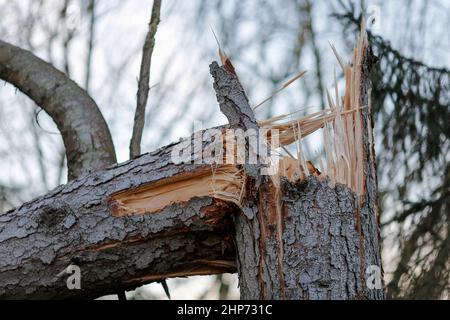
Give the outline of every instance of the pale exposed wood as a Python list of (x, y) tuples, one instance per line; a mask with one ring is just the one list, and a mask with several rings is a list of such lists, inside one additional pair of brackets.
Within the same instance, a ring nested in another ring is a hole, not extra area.
[[(297, 159), (288, 156), (284, 156), (279, 160), (278, 165), (278, 176), (286, 178), (289, 182), (297, 182), (304, 179), (305, 175), (299, 166), (299, 163)], [(306, 165), (309, 173), (317, 177), (321, 176), (321, 172), (313, 165), (311, 161), (306, 161)]]
[[(329, 108), (294, 119), (292, 113), (258, 121), (261, 127), (269, 130), (269, 138), (272, 134), (270, 130), (277, 130), (279, 142), (282, 147), (295, 143), (297, 150), (297, 164), (299, 172), (289, 172), (290, 180), (296, 173), (302, 179), (309, 175), (301, 140), (312, 133), (321, 130), (323, 134), (325, 161), (326, 167), (321, 169), (330, 179), (331, 185), (338, 183), (344, 184), (361, 196), (365, 193), (364, 180), (364, 154), (362, 114), (362, 109), (367, 107), (363, 103), (360, 95), (361, 87), (361, 75), (365, 49), (368, 45), (367, 36), (363, 28), (354, 51), (354, 62), (344, 66), (346, 82), (344, 96), (340, 96), (336, 77), (334, 73), (335, 91), (334, 100), (328, 91), (327, 98)], [(331, 46), (340, 64), (342, 60), (333, 46)], [(286, 168), (279, 167), (283, 170)]]

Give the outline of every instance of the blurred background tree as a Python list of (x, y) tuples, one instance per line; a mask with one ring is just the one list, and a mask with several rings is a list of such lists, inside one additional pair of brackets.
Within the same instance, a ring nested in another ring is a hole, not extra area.
[[(380, 60), (374, 71), (373, 107), (375, 114), (375, 135), (378, 158), (379, 188), (381, 197), (384, 268), (388, 292), (392, 297), (425, 298), (448, 298), (450, 286), (450, 239), (449, 94), (450, 39), (448, 33), (450, 18), (450, 4), (443, 0), (360, 1), (258, 0), (207, 0), (187, 1), (165, 0), (163, 5), (151, 70), (151, 84), (142, 151), (150, 151), (190, 133), (194, 120), (201, 121), (205, 128), (227, 122), (218, 109), (208, 68), (210, 61), (217, 58), (216, 45), (211, 29), (215, 30), (223, 47), (231, 58), (253, 104), (258, 103), (300, 70), (309, 70), (308, 75), (259, 109), (256, 115), (261, 118), (294, 111), (309, 113), (325, 107), (326, 90), (332, 87), (334, 69), (339, 70), (328, 41), (333, 43), (342, 57), (349, 57), (361, 15), (374, 14), (376, 21), (371, 26), (371, 41)], [(135, 0), (0, 0), (0, 38), (32, 51), (68, 74), (88, 91), (98, 103), (111, 129), (119, 161), (126, 161), (134, 113), (141, 50), (151, 9), (151, 2)], [(44, 193), (65, 182), (66, 168), (63, 142), (51, 119), (27, 98), (10, 86), (0, 86), (0, 213)], [(238, 296), (236, 276), (216, 276), (168, 280), (174, 298), (234, 298)], [(152, 299), (165, 297), (161, 287), (153, 284), (127, 294), (130, 299)], [(320, 137), (312, 135), (305, 145), (310, 160), (322, 151)], [(340, 82), (343, 76), (337, 73)]]

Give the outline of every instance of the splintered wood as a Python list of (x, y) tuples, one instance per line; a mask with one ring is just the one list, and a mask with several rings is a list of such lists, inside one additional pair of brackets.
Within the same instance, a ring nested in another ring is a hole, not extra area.
[(185, 202), (195, 197), (202, 197), (207, 196), (231, 202), (240, 205), (242, 200), (245, 178), (242, 171), (231, 165), (221, 165), (208, 168), (203, 168), (197, 171), (187, 174), (180, 174), (168, 179), (164, 179), (146, 186), (121, 192), (111, 197), (109, 202), (111, 210), (113, 216), (128, 216), (148, 213), (157, 212), (172, 204)]
[[(364, 182), (364, 154), (362, 116), (361, 109), (367, 107), (362, 105), (360, 93), (361, 89), (361, 70), (363, 62), (364, 50), (368, 47), (367, 32), (363, 29), (358, 39), (357, 45), (353, 51), (353, 64), (344, 64), (333, 45), (331, 47), (345, 76), (345, 96), (340, 96), (336, 75), (334, 75), (335, 88), (334, 97), (327, 91), (328, 109), (309, 114), (299, 119), (292, 120), (292, 114), (283, 115), (259, 122), (260, 126), (268, 130), (270, 135), (271, 129), (278, 129), (279, 141), (282, 148), (295, 143), (297, 151), (296, 159), (291, 153), (281, 159), (278, 170), (279, 176), (286, 176), (289, 180), (302, 179), (312, 174), (330, 178), (331, 184), (339, 183), (347, 186), (359, 195), (363, 195), (365, 191)], [(321, 128), (323, 134), (324, 154), (325, 161), (319, 158), (320, 173), (310, 162), (306, 160), (302, 145), (302, 139)]]
[[(296, 113), (280, 115), (272, 118), (258, 121), (258, 125), (267, 135), (267, 141), (278, 141), (278, 147), (289, 155), (279, 157), (277, 162), (269, 161), (276, 174), (272, 178), (273, 184), (278, 185), (280, 177), (284, 177), (293, 183), (312, 175), (328, 179), (333, 187), (337, 183), (344, 184), (360, 196), (365, 193), (364, 178), (364, 157), (362, 111), (361, 89), (361, 76), (364, 52), (368, 45), (366, 32), (363, 28), (353, 52), (353, 63), (345, 64), (332, 44), (332, 49), (345, 76), (345, 94), (340, 96), (336, 75), (334, 75), (335, 89), (333, 94), (327, 93), (328, 108), (302, 117), (295, 117)], [(246, 176), (243, 168), (240, 164), (229, 164), (227, 151), (223, 153), (225, 161), (221, 164), (201, 165), (198, 170), (177, 175), (136, 189), (126, 190), (115, 195), (109, 201), (111, 211), (114, 216), (123, 216), (157, 212), (172, 204), (186, 202), (195, 197), (210, 197), (233, 203), (241, 208), (245, 194)], [(303, 150), (303, 138), (319, 130), (322, 130), (324, 150), (323, 158), (317, 158), (320, 171), (307, 159)], [(305, 72), (301, 72), (285, 84), (283, 88), (303, 76)], [(290, 145), (295, 145), (297, 153), (293, 155), (287, 148)], [(280, 89), (269, 98), (257, 105), (254, 110), (280, 91)], [(226, 149), (227, 139), (220, 147), (222, 151)], [(281, 152), (273, 149), (269, 142), (272, 151)], [(221, 59), (225, 56), (221, 51)]]

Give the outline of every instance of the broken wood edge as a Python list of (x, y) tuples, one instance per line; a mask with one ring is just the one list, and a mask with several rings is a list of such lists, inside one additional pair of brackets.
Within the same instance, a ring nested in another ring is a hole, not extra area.
[(138, 284), (155, 282), (171, 278), (183, 278), (193, 276), (200, 276), (213, 275), (227, 273), (236, 273), (236, 263), (235, 259), (227, 260), (205, 260), (201, 259), (192, 261), (195, 266), (188, 269), (183, 269), (178, 272), (174, 272), (155, 274), (140, 276), (128, 280), (124, 283), (131, 285), (133, 288), (137, 282)]
[[(201, 197), (208, 196), (220, 200), (233, 203), (238, 207), (242, 207), (246, 184), (246, 177), (244, 172), (235, 165), (213, 165), (209, 168), (201, 167), (198, 170), (187, 173), (183, 173), (138, 187), (118, 192), (107, 198), (108, 207), (112, 216), (117, 217), (130, 216), (156, 213), (171, 205), (178, 203), (185, 203), (195, 197)], [(279, 162), (278, 176), (282, 176), (293, 182), (305, 178), (299, 174), (296, 160), (289, 157), (283, 157)], [(320, 172), (314, 168), (312, 164), (308, 161), (308, 167), (314, 175), (319, 176)], [(273, 182), (276, 183), (276, 177), (272, 177)]]
[[(269, 119), (258, 121), (259, 125), (271, 132), (271, 130), (277, 130), (278, 138), (282, 149), (294, 143), (297, 150), (297, 159), (290, 154), (280, 163), (280, 169), (285, 170), (282, 166), (289, 164), (291, 168), (287, 175), (292, 182), (296, 179), (304, 179), (313, 171), (317, 175), (328, 176), (332, 187), (336, 182), (347, 186), (358, 195), (361, 202), (366, 194), (365, 168), (367, 164), (365, 145), (364, 139), (366, 130), (368, 130), (370, 148), (374, 149), (371, 122), (364, 123), (364, 114), (370, 111), (370, 98), (363, 102), (362, 91), (363, 69), (369, 45), (366, 30), (362, 28), (353, 51), (353, 63), (349, 63), (344, 66), (345, 84), (344, 96), (340, 95), (337, 81), (335, 75), (335, 98), (327, 92), (328, 109), (324, 109), (299, 118), (294, 118), (294, 113), (277, 116)], [(320, 172), (312, 163), (305, 159), (302, 143), (302, 139), (319, 130), (322, 130), (324, 145), (324, 161), (319, 157)], [(341, 64), (341, 59), (337, 60)]]

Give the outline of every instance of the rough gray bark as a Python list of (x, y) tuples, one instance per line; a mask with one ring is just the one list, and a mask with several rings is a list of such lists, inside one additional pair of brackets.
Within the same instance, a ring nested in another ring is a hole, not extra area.
[(96, 104), (88, 94), (62, 72), (35, 56), (30, 52), (14, 46), (0, 40), (0, 78), (12, 84), (29, 97), (39, 106), (43, 108), (55, 122), (62, 136), (66, 150), (68, 166), (68, 176), (70, 180), (88, 172), (104, 168), (109, 165), (116, 163), (116, 158), (113, 144), (108, 127)]
[[(114, 203), (109, 200), (111, 196), (122, 190), (128, 190), (180, 174), (188, 174), (209, 166), (189, 164), (174, 165), (171, 161), (171, 151), (175, 144), (142, 156), (132, 161), (111, 167), (103, 171), (84, 176), (18, 208), (0, 215), (0, 298), (59, 298), (93, 298), (123, 289), (133, 289), (140, 285), (170, 277), (235, 272), (234, 247), (230, 233), (232, 229), (230, 213), (236, 210), (235, 206), (208, 197), (194, 198), (187, 202), (175, 204), (155, 213), (116, 217), (112, 215)], [(56, 276), (72, 263), (81, 268), (81, 290), (68, 290), (66, 284), (67, 276)]]
[[(142, 212), (139, 216), (130, 210), (128, 215), (116, 215), (118, 203), (113, 199), (119, 192), (128, 191), (183, 175), (194, 174), (200, 170), (210, 169), (210, 165), (176, 164), (172, 162), (172, 150), (181, 145), (173, 144), (128, 162), (86, 175), (58, 188), (46, 195), (0, 215), (0, 298), (92, 298), (147, 283), (173, 277), (238, 271), (242, 299), (380, 299), (384, 297), (383, 290), (368, 290), (365, 279), (365, 269), (371, 265), (381, 266), (376, 199), (376, 176), (369, 109), (362, 110), (364, 120), (365, 186), (367, 191), (361, 199), (346, 187), (338, 184), (332, 188), (327, 180), (311, 176), (304, 181), (293, 183), (281, 178), (279, 186), (275, 186), (271, 177), (260, 175), (261, 163), (244, 166), (248, 178), (241, 211), (233, 204), (207, 197), (195, 197), (182, 203), (176, 203), (156, 212)], [(229, 120), (231, 129), (259, 129), (244, 91), (235, 75), (214, 63), (210, 66), (220, 107)], [(82, 276), (82, 290), (68, 290), (64, 276), (57, 275), (71, 264), (79, 265)], [(367, 75), (370, 62), (370, 52), (366, 51), (362, 85), (362, 103), (367, 104), (370, 85)]]
[[(363, 112), (363, 139), (365, 156), (364, 167), (366, 192), (362, 199), (347, 187), (339, 184), (332, 188), (327, 180), (321, 181), (313, 175), (301, 182), (294, 184), (281, 177), (280, 186), (276, 188), (269, 177), (256, 176), (249, 182), (243, 210), (235, 215), (235, 237), (241, 298), (246, 299), (384, 299), (384, 289), (368, 289), (366, 282), (366, 268), (372, 265), (381, 268), (380, 246), (379, 241), (376, 174), (372, 138), (370, 111), (366, 107)], [(210, 68), (220, 108), (229, 120), (232, 128), (249, 129), (255, 126), (254, 115), (248, 107), (248, 101), (238, 79), (223, 67), (212, 64)], [(370, 87), (368, 76), (371, 60), (371, 52), (367, 48), (363, 68), (361, 93), (362, 105), (367, 105)]]
[[(358, 205), (355, 194), (345, 186), (337, 184), (335, 188), (331, 188), (327, 180), (322, 181), (312, 175), (304, 181), (293, 183), (281, 178), (280, 194), (276, 194), (277, 190), (268, 181), (259, 188), (258, 209), (251, 223), (241, 215), (236, 218), (236, 236), (240, 277), (241, 297), (245, 299), (347, 299), (374, 298), (365, 286), (365, 261), (361, 260), (362, 247), (360, 234), (358, 230), (356, 217)], [(281, 200), (281, 209), (277, 211), (276, 202)], [(280, 221), (282, 224), (281, 233), (279, 227)], [(382, 298), (382, 290), (375, 290), (380, 292)]]

